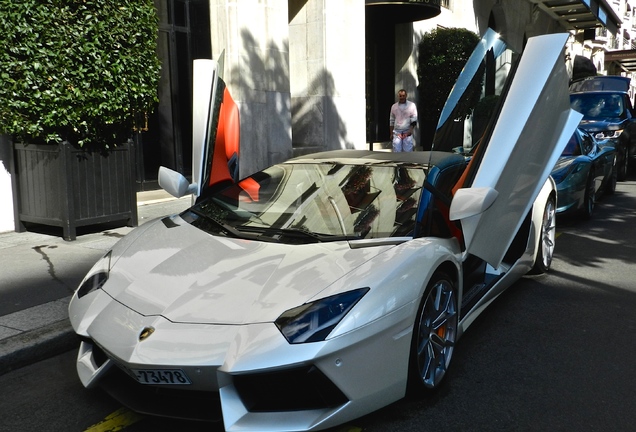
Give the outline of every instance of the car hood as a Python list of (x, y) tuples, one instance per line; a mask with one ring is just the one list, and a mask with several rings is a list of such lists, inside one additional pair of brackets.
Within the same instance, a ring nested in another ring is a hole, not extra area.
[(115, 250), (109, 279), (102, 289), (117, 301), (145, 316), (162, 316), (171, 321), (181, 323), (240, 324), (274, 321), (282, 312), (319, 297), (320, 292), (341, 277), (375, 256), (394, 246), (388, 245), (352, 249), (346, 241), (297, 245), (289, 245), (213, 236), (185, 223), (178, 217), (155, 222), (122, 251)]

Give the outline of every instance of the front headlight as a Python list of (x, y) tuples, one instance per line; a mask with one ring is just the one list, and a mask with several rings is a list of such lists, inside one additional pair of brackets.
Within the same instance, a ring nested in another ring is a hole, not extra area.
[(106, 255), (99, 260), (88, 273), (79, 286), (77, 293), (78, 298), (80, 298), (95, 290), (101, 288), (108, 279), (110, 270), (111, 250)]
[(598, 132), (594, 135), (596, 139), (600, 140), (611, 139), (615, 139), (619, 137), (623, 132), (622, 128), (618, 130), (610, 130)]
[(368, 287), (359, 289), (332, 296), (291, 309), (283, 313), (275, 322), (275, 323), (288, 342), (293, 344), (300, 343), (323, 341), (330, 333), (334, 328), (351, 309), (369, 290)]

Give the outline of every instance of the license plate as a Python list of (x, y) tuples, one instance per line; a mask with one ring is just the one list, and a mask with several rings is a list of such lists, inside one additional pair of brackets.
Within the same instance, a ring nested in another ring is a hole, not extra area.
[(161, 385), (187, 385), (192, 383), (183, 370), (177, 369), (129, 369), (129, 371), (134, 378), (140, 383), (144, 384)]

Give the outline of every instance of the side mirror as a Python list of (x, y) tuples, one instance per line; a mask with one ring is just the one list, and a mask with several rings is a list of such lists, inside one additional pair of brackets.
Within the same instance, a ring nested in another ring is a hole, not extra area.
[(180, 198), (188, 194), (196, 193), (198, 189), (196, 183), (189, 183), (187, 179), (181, 174), (171, 169), (161, 166), (158, 173), (158, 182), (160, 187), (173, 196), (177, 198)]
[(475, 188), (466, 188), (457, 190), (451, 204), (449, 216), (450, 220), (463, 220), (480, 214), (487, 210), (493, 203), (498, 196), (498, 192), (494, 189), (490, 187), (479, 187)]

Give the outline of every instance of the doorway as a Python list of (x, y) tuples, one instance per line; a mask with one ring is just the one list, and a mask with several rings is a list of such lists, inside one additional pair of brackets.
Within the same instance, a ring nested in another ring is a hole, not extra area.
[(157, 54), (161, 63), (161, 72), (158, 91), (159, 102), (154, 111), (141, 122), (142, 126), (135, 132), (136, 152), (136, 182), (138, 191), (158, 189), (157, 173), (160, 166), (165, 166), (188, 176), (192, 174), (192, 60), (201, 58), (212, 59), (208, 0), (154, 0), (159, 20), (159, 32), (157, 42)]

